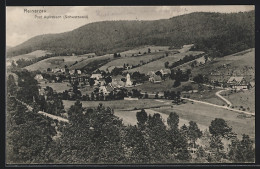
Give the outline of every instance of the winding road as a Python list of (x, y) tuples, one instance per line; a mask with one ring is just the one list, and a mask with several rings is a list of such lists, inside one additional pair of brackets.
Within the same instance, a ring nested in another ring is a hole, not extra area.
[(228, 100), (219, 94), (221, 93), (221, 92), (230, 90), (231, 89), (227, 89), (225, 90), (221, 90), (215, 93), (215, 95), (227, 103), (227, 106), (230, 107), (232, 106), (232, 103)]

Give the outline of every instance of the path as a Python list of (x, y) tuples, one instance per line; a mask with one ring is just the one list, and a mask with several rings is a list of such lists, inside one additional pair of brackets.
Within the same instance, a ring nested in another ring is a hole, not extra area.
[(228, 107), (231, 107), (232, 105), (232, 103), (222, 96), (220, 94), (221, 92), (230, 90), (231, 89), (227, 89), (225, 90), (221, 90), (215, 93), (215, 95), (219, 97), (221, 99), (226, 102)]
[(249, 112), (244, 111), (231, 108), (226, 106), (222, 106), (206, 102), (192, 99), (186, 98), (181, 97), (181, 99), (188, 100), (190, 101), (199, 103), (208, 105), (220, 108), (227, 109), (227, 110), (234, 111), (239, 113), (243, 113), (249, 115), (255, 116), (255, 113)]
[[(64, 122), (69, 123), (69, 120), (61, 117), (60, 116), (56, 116), (42, 111), (39, 111), (38, 113), (48, 117), (54, 120), (58, 120), (60, 122)], [(27, 104), (17, 99), (16, 100), (26, 106), (28, 110), (33, 111), (33, 108)]]

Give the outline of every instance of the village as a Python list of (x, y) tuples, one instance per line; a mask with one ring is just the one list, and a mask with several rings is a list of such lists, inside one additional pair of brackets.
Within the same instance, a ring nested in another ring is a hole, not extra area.
[[(75, 26), (67, 20), (66, 26), (71, 26), (72, 30), (66, 30), (64, 25), (63, 33), (41, 32), (44, 28), (34, 35), (26, 36), (31, 38), (20, 44), (16, 44), (6, 50), (6, 140), (7, 162), (12, 164), (156, 164), (211, 163), (242, 163), (255, 162), (255, 116), (256, 112), (255, 103), (255, 57), (254, 34), (254, 11), (237, 12), (233, 13), (211, 12), (195, 12), (151, 20), (141, 11), (140, 18), (119, 20), (112, 14), (110, 19), (99, 20), (95, 18), (82, 25)], [(158, 14), (159, 17), (166, 8), (151, 10), (152, 8), (141, 7), (151, 15)], [(136, 7), (120, 7), (119, 13), (125, 10), (136, 15), (134, 11), (140, 9)], [(59, 12), (68, 10), (73, 13), (74, 8), (67, 7)], [(105, 11), (111, 7), (95, 8), (99, 11)], [(53, 10), (46, 6), (48, 13), (53, 14)], [(91, 8), (87, 8), (81, 13), (87, 13)], [(147, 19), (142, 21), (141, 16)]]

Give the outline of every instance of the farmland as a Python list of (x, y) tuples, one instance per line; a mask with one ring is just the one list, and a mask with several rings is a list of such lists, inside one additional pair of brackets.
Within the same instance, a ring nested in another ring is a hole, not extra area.
[(7, 58), (7, 60), (12, 60), (16, 61), (20, 59), (30, 60), (36, 58), (43, 56), (47, 55), (45, 54), (50, 54), (52, 53), (45, 51), (41, 50), (38, 50), (34, 51), (30, 53), (16, 56)]
[(145, 74), (149, 72), (150, 71), (158, 70), (166, 68), (165, 67), (165, 62), (169, 62), (169, 65), (173, 64), (172, 63), (184, 58), (186, 55), (190, 55), (195, 56), (203, 53), (205, 52), (197, 51), (190, 51), (186, 52), (170, 55), (169, 56), (158, 60), (144, 65), (143, 66), (128, 70), (125, 70), (125, 72), (132, 72), (139, 71), (141, 73), (145, 73)]
[[(145, 108), (158, 107), (163, 106), (167, 106), (167, 104), (153, 100), (154, 99), (142, 99), (137, 101), (135, 100), (130, 101), (126, 100), (122, 100), (108, 101), (83, 101), (81, 102), (83, 107), (97, 107), (101, 102), (104, 106), (108, 107), (108, 106), (114, 109), (121, 109), (128, 110), (132, 110), (135, 108), (140, 109)], [(66, 110), (67, 109), (71, 107), (70, 106), (74, 104), (75, 102), (76, 101), (72, 101), (62, 100)]]
[(248, 81), (254, 80), (255, 68), (255, 49), (253, 48), (254, 49), (250, 49), (230, 55), (213, 59), (212, 61), (202, 66), (195, 67), (192, 71), (193, 76), (200, 74), (209, 75), (210, 78), (214, 78), (217, 77), (225, 79), (223, 80), (228, 80), (231, 75), (236, 76), (244, 76), (246, 80), (250, 80)]
[(39, 83), (39, 87), (40, 86), (43, 88), (47, 86), (51, 87), (52, 89), (59, 93), (64, 92), (62, 91), (68, 90), (72, 87), (71, 86), (70, 84), (66, 82), (60, 83), (50, 83), (48, 82), (46, 83), (43, 81)]
[(64, 68), (65, 65), (69, 66), (75, 63), (76, 62), (81, 62), (86, 59), (88, 59), (88, 57), (86, 56), (58, 56), (56, 57), (48, 58), (26, 67), (24, 68), (31, 71), (40, 70), (40, 71), (47, 70), (47, 68)]
[(139, 52), (142, 54), (146, 52), (147, 54), (148, 52), (149, 47), (150, 49), (150, 51), (151, 53), (163, 51), (167, 51), (169, 50), (169, 46), (144, 46), (142, 47), (136, 48), (122, 52), (120, 53), (122, 57), (131, 57), (129, 56), (135, 55), (135, 56), (139, 54)]
[[(127, 57), (123, 57), (119, 59), (114, 60), (99, 68), (101, 70), (105, 70), (110, 67), (114, 67), (126, 65), (128, 64), (130, 66), (134, 65), (138, 65), (138, 64), (142, 65), (142, 63), (145, 63), (152, 60), (153, 59), (158, 59), (166, 54), (164, 53), (166, 52), (155, 52), (157, 53), (145, 54), (146, 55), (131, 57), (133, 56)], [(121, 56), (123, 56), (122, 54)]]

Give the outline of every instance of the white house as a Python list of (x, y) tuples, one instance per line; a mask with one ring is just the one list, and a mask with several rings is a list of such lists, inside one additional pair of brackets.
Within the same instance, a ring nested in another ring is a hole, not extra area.
[(75, 70), (69, 70), (69, 74), (71, 75), (75, 73)]
[(102, 78), (102, 75), (99, 73), (94, 74), (96, 73), (92, 74), (90, 78), (92, 78), (98, 80)]
[(40, 74), (36, 74), (35, 78), (33, 79), (39, 80), (43, 80), (43, 76)]
[(108, 95), (110, 93), (107, 88), (106, 86), (100, 86), (99, 89), (99, 93), (103, 93), (104, 95)]

